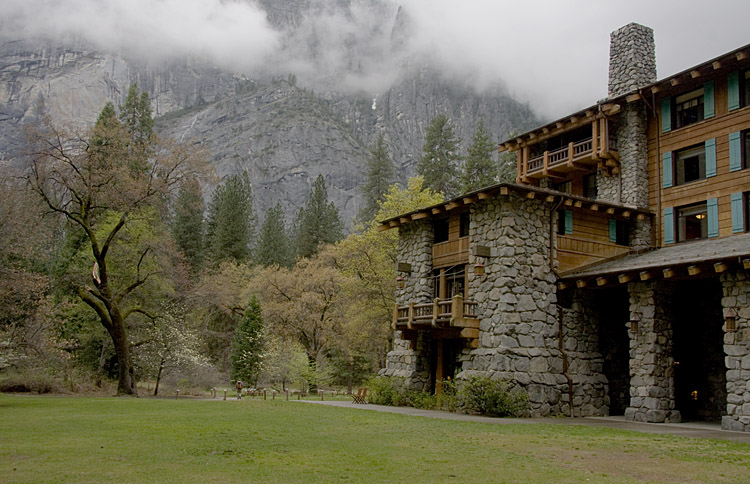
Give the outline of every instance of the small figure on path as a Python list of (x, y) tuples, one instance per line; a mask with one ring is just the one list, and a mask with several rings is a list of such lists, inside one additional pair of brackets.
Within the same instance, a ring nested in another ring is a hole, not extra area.
[(237, 380), (235, 385), (237, 392), (237, 399), (241, 399), (242, 393), (243, 383), (241, 380)]

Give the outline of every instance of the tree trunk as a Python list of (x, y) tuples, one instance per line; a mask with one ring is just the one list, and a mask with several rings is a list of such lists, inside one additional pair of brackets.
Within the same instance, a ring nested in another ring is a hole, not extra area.
[(160, 380), (164, 366), (164, 359), (162, 358), (160, 362), (160, 363), (156, 379), (155, 388), (153, 395), (153, 396), (157, 396), (158, 395), (158, 391)]
[(127, 336), (127, 331), (124, 323), (118, 311), (111, 311), (112, 323), (110, 333), (114, 346), (117, 358), (118, 366), (118, 384), (117, 395), (130, 395), (137, 396), (137, 390), (133, 364), (131, 359), (130, 346)]

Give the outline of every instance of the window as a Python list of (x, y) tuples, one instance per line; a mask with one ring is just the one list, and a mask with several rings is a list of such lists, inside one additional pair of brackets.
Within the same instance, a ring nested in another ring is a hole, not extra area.
[(566, 235), (572, 234), (573, 230), (573, 215), (572, 211), (568, 210), (559, 210), (558, 213), (558, 220), (557, 235)]
[(569, 194), (572, 193), (572, 182), (570, 180), (562, 182), (556, 183), (551, 187), (555, 190), (565, 193)]
[(750, 104), (750, 70), (740, 74), (740, 101), (742, 107), (746, 106)]
[(466, 277), (465, 265), (460, 265), (445, 269), (441, 269), (434, 271), (433, 276), (435, 278), (434, 293), (434, 298), (448, 299), (460, 294), (466, 298), (465, 285), (465, 275)]
[(618, 245), (629, 246), (630, 224), (627, 220), (610, 219), (609, 226), (609, 233), (610, 241)]
[(731, 211), (732, 233), (741, 233), (750, 230), (750, 192), (739, 192), (731, 194)]
[(674, 184), (679, 185), (706, 178), (706, 156), (705, 158), (706, 149), (704, 145), (698, 145), (675, 152), (675, 175)]
[(445, 242), (449, 240), (449, 223), (447, 219), (438, 219), (433, 222), (434, 234), (434, 243)]
[(470, 222), (470, 214), (467, 212), (460, 214), (460, 230), (459, 237), (465, 237), (469, 236)]
[(678, 96), (674, 98), (675, 128), (679, 128), (700, 121), (704, 119), (704, 89), (703, 88)]
[(583, 195), (588, 198), (596, 199), (598, 195), (597, 187), (597, 183), (596, 172), (584, 175), (583, 180)]
[(677, 227), (677, 242), (701, 239), (708, 237), (708, 212), (706, 202), (703, 202), (682, 207), (676, 209)]

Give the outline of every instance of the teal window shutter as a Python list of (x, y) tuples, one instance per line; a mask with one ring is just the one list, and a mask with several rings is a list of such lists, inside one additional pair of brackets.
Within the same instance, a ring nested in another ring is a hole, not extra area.
[(717, 172), (716, 161), (716, 140), (717, 139), (713, 138), (705, 141), (705, 155), (706, 177), (711, 177), (716, 176)]
[(740, 132), (734, 132), (729, 134), (729, 148), (730, 168), (730, 172), (741, 170), (742, 166), (741, 139)]
[(704, 84), (704, 119), (706, 119), (714, 117), (715, 108), (714, 107), (714, 81), (709, 81)]
[(673, 208), (665, 208), (663, 216), (664, 236), (664, 244), (670, 244), (674, 243), (674, 221)]
[(707, 200), (707, 211), (708, 233), (708, 237), (716, 237), (719, 235), (718, 212), (718, 198), (712, 198)]
[(731, 206), (732, 228), (732, 233), (737, 233), (744, 232), (745, 229), (744, 224), (743, 199), (743, 194), (740, 192), (731, 194)]
[(610, 242), (615, 243), (617, 242), (617, 223), (615, 219), (609, 219), (609, 236)]
[(733, 72), (728, 75), (727, 81), (728, 85), (728, 110), (734, 110), (740, 108), (740, 96), (739, 79), (738, 72)]
[(661, 117), (662, 133), (665, 133), (671, 131), (671, 98), (666, 98), (661, 100)]
[(672, 168), (673, 166), (673, 156), (672, 152), (668, 152), (663, 154), (663, 188), (670, 188), (673, 184)]
[(565, 234), (572, 234), (573, 232), (573, 212), (569, 210), (565, 210), (564, 213), (564, 224)]

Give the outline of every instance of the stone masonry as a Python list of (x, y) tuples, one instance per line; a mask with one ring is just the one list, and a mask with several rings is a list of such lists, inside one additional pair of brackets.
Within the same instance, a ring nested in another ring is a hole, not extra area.
[(648, 27), (635, 23), (631, 23), (613, 32), (610, 37), (610, 56), (608, 93), (610, 97), (615, 97), (632, 91), (656, 80), (656, 70), (655, 47), (653, 30)]
[(626, 420), (642, 422), (679, 422), (681, 418), (679, 411), (675, 409), (674, 386), (674, 359), (672, 351), (672, 321), (668, 309), (671, 305), (672, 286), (662, 281), (647, 283), (633, 283), (629, 284), (631, 321), (638, 320), (637, 332), (632, 326), (630, 333), (630, 405), (625, 412)]
[(722, 305), (725, 317), (734, 313), (736, 315), (734, 331), (728, 331), (725, 325), (724, 344), (725, 359), (727, 370), (727, 415), (722, 417), (722, 428), (726, 430), (743, 431), (750, 431), (750, 281), (747, 274), (743, 269), (736, 272), (724, 274), (721, 278), (723, 289)]

